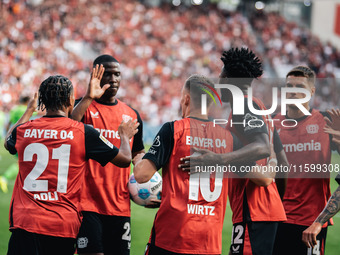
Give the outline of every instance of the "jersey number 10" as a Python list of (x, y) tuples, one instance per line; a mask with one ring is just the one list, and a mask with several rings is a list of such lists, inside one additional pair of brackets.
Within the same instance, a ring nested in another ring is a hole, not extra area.
[(221, 171), (216, 171), (215, 174), (215, 186), (213, 191), (211, 191), (210, 184), (210, 172), (203, 172), (192, 174), (190, 175), (189, 182), (189, 199), (191, 200), (198, 201), (199, 191), (199, 189), (205, 201), (210, 202), (212, 202), (216, 200), (220, 197), (222, 191), (223, 179), (223, 174), (225, 174)]

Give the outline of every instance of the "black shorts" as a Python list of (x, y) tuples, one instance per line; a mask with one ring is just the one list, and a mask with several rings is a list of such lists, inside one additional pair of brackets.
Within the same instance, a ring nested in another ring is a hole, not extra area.
[(278, 222), (249, 222), (245, 223), (238, 223), (233, 225), (232, 234), (232, 241), (229, 254), (236, 254), (240, 255), (244, 254), (263, 255), (272, 255), (273, 249), (274, 247), (275, 237), (278, 225)]
[(67, 238), (51, 236), (39, 234), (28, 232), (22, 229), (14, 229), (10, 238), (8, 246), (8, 251), (7, 255), (54, 255), (60, 254), (69, 255), (73, 255), (75, 251), (75, 246), (76, 238)]
[(152, 244), (148, 243), (146, 247), (146, 249), (144, 255), (195, 255), (193, 254), (189, 254), (175, 253), (158, 247)]
[(278, 229), (276, 237), (274, 252), (275, 255), (292, 254), (307, 255), (314, 254), (323, 255), (325, 250), (326, 237), (327, 233), (327, 227), (322, 229), (318, 236), (316, 237), (317, 241), (317, 245), (314, 246), (314, 248), (308, 248), (302, 241), (302, 234), (304, 230), (308, 228), (307, 226), (297, 225), (296, 224), (280, 223)]
[(79, 254), (90, 253), (105, 253), (105, 255), (113, 254), (126, 255), (130, 255), (131, 238), (130, 217), (114, 216), (102, 215), (92, 212), (82, 212), (83, 216), (83, 220), (80, 229), (77, 239), (77, 251)]

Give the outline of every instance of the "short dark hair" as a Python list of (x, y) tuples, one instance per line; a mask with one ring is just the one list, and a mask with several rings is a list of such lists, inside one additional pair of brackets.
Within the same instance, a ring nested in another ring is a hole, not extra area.
[[(200, 106), (201, 104), (201, 99), (202, 89), (207, 89), (208, 85), (209, 86), (214, 88), (214, 84), (211, 80), (206, 77), (202, 75), (196, 74), (194, 74), (189, 77), (186, 81), (184, 87), (185, 85), (185, 89), (189, 91), (192, 99), (192, 103), (196, 106)], [(212, 101), (211, 97), (207, 97), (207, 103), (209, 106), (212, 102)]]
[(46, 109), (49, 110), (59, 110), (63, 108), (63, 107), (67, 107), (71, 105), (70, 100), (71, 95), (73, 91), (73, 85), (69, 79), (61, 75), (54, 75), (56, 76), (51, 76), (44, 80), (41, 84), (39, 88), (38, 107), (42, 110)]
[(308, 66), (304, 66), (300, 65), (301, 66), (297, 66), (292, 69), (287, 73), (286, 78), (289, 76), (304, 77), (306, 77), (309, 83), (313, 86), (315, 86), (316, 79), (316, 75), (314, 71), (310, 68)]
[(25, 104), (29, 102), (30, 101), (30, 97), (26, 95), (22, 96), (20, 96), (19, 101), (20, 104)]
[(93, 67), (94, 67), (98, 64), (99, 65), (103, 63), (112, 62), (120, 63), (112, 56), (110, 55), (101, 55), (99, 56), (95, 59), (93, 63)]
[(247, 48), (231, 48), (231, 49), (222, 53), (221, 59), (224, 65), (224, 67), (227, 78), (244, 78), (251, 81), (252, 79), (260, 77), (263, 73), (262, 64), (260, 60), (252, 51)]

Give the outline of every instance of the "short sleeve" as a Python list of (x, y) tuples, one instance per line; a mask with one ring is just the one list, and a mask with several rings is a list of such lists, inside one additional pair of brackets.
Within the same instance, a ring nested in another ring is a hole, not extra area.
[(148, 159), (152, 161), (155, 165), (157, 169), (159, 169), (165, 165), (166, 165), (169, 159), (173, 149), (174, 143), (174, 122), (169, 122), (164, 124), (156, 136), (154, 140), (152, 145), (149, 150), (144, 156), (143, 159)]
[(84, 124), (85, 130), (85, 148), (86, 156), (88, 159), (92, 159), (98, 162), (103, 166), (107, 164), (110, 161), (118, 154), (119, 150), (117, 147), (116, 147), (111, 143), (103, 136), (96, 130), (92, 127), (88, 125)]

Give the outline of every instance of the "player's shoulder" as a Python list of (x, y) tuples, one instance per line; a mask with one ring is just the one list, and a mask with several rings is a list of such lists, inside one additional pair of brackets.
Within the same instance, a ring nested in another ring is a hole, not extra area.
[(139, 112), (134, 108), (128, 104), (118, 99), (116, 99), (117, 101), (117, 106), (125, 108), (127, 108), (125, 109), (135, 113), (138, 118), (140, 118)]

